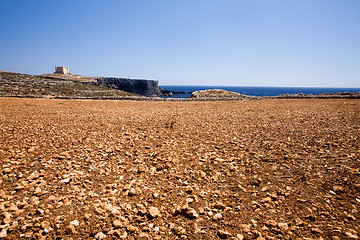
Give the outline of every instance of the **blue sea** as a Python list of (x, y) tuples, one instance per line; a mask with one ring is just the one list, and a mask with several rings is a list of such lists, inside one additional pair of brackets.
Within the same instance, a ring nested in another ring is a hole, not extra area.
[[(200, 90), (217, 89), (221, 89), (239, 93), (251, 96), (275, 96), (283, 94), (301, 94), (299, 93), (308, 94), (313, 94), (315, 95), (323, 93), (348, 92), (360, 92), (360, 88), (311, 88), (301, 87), (303, 88), (295, 87), (257, 87), (225, 86), (192, 86), (186, 85), (182, 86), (178, 85), (160, 85), (160, 87), (166, 90), (188, 92), (192, 92)], [(171, 98), (188, 98), (192, 93), (186, 93), (184, 94), (173, 94), (173, 96), (167, 96), (166, 98), (170, 97)]]

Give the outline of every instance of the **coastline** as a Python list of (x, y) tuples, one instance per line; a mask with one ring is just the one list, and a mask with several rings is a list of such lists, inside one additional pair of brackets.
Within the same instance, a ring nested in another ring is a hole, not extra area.
[(176, 102), (183, 101), (187, 102), (208, 101), (242, 101), (251, 100), (274, 99), (360, 99), (360, 93), (334, 93), (330, 94), (324, 94), (316, 95), (308, 94), (285, 94), (277, 96), (268, 96), (254, 97), (250, 96), (246, 99), (230, 98), (177, 98), (149, 97), (141, 96), (121, 96), (117, 97), (107, 96), (92, 97), (74, 96), (49, 96), (27, 95), (4, 95), (0, 96), (4, 98), (6, 97), (15, 98), (27, 98), (31, 99), (35, 98), (46, 99), (66, 99), (89, 100), (121, 100), (144, 101), (153, 101)]

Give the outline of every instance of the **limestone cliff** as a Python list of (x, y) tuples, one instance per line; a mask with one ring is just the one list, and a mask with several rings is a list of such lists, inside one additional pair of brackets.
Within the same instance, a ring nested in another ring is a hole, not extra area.
[(166, 94), (167, 94), (167, 92), (159, 87), (158, 85), (158, 81), (152, 80), (132, 79), (124, 78), (102, 77), (96, 79), (96, 84), (98, 85), (105, 86), (109, 88), (117, 89), (146, 96), (160, 96)]

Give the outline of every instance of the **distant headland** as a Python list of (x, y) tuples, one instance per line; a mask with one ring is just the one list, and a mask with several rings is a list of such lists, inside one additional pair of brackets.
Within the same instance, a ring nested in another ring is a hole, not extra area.
[[(90, 77), (71, 74), (68, 67), (55, 67), (55, 72), (50, 74), (33, 75), (9, 72), (7, 71), (0, 71), (0, 96), (5, 97), (53, 98), (94, 99), (120, 99), (143, 100), (189, 101), (220, 100), (239, 100), (271, 98), (285, 98), (289, 99), (298, 98), (347, 98), (360, 99), (360, 92), (347, 92), (325, 93), (315, 95), (311, 94), (283, 94), (276, 96), (262, 96), (258, 97), (250, 96), (220, 89), (213, 89), (191, 92), (166, 90), (161, 88), (158, 81), (154, 80), (138, 79), (111, 77)], [(172, 95), (182, 94), (184, 93), (188, 94), (189, 98), (171, 98)]]

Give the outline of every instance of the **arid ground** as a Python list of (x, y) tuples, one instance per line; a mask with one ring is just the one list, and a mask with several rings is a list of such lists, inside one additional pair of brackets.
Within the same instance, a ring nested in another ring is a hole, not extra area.
[(294, 239), (358, 239), (360, 234), (360, 100), (339, 99), (335, 100), (307, 99), (259, 100), (224, 102), (180, 102), (67, 100), (0, 98), (0, 236), (6, 239), (113, 239)]

